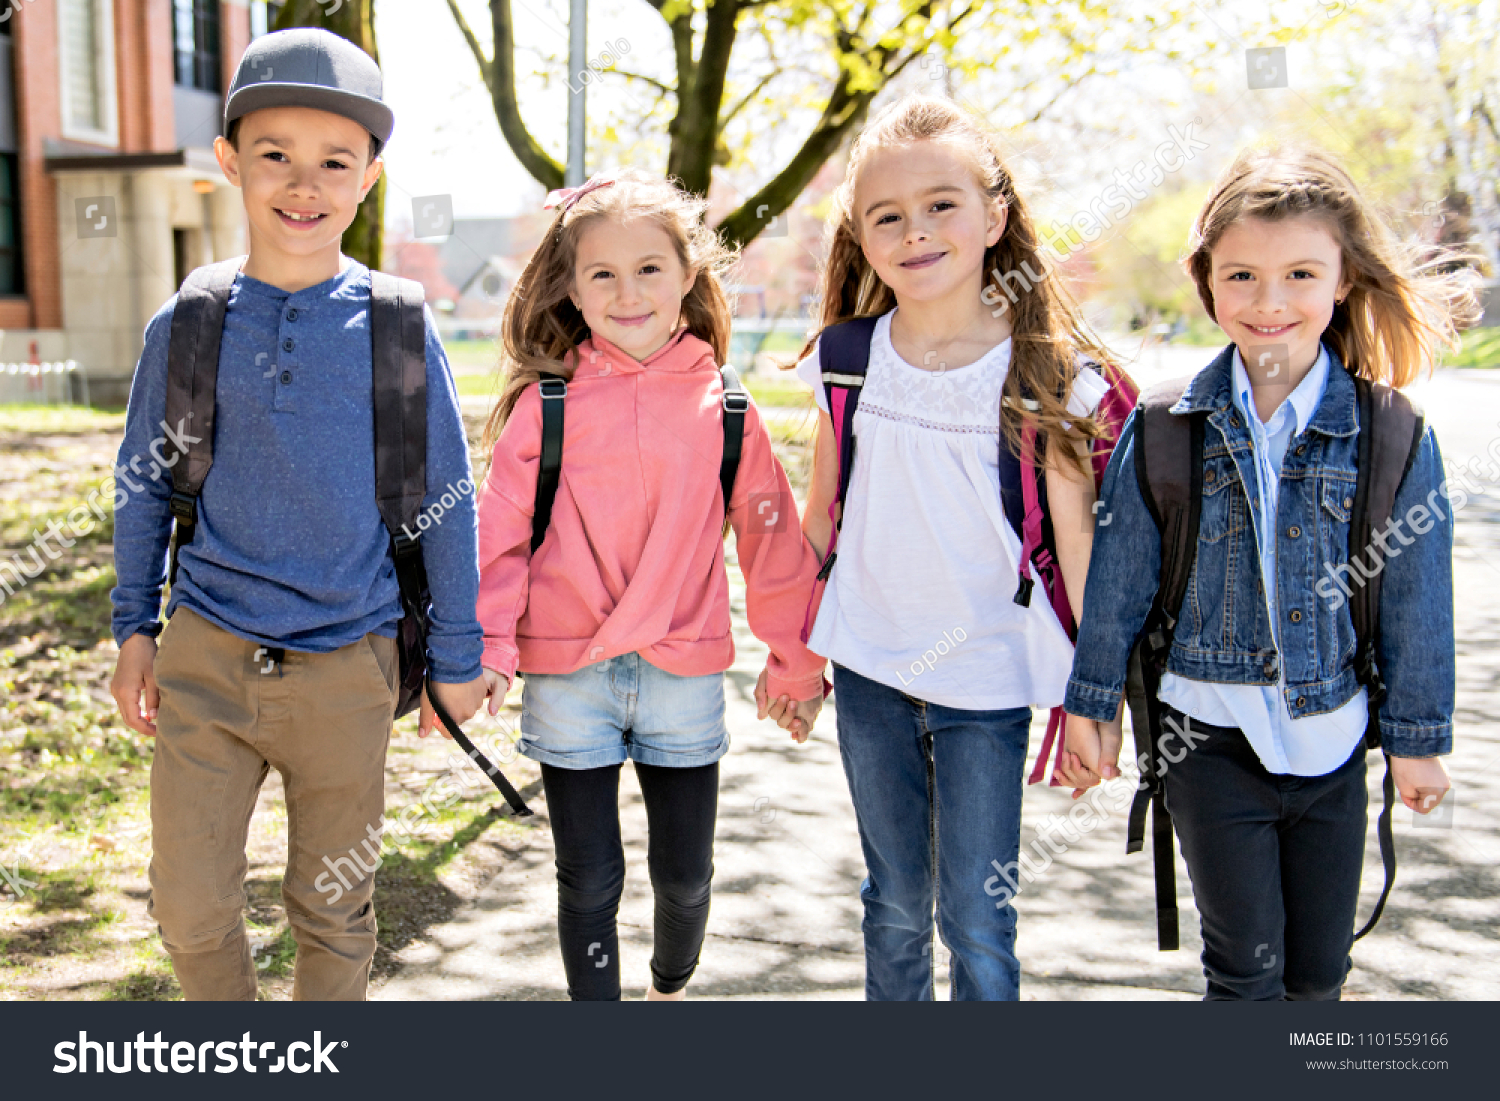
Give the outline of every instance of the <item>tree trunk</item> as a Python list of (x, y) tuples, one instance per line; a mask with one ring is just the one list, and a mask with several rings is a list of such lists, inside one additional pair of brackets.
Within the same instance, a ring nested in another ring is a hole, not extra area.
[[(373, 24), (373, 0), (346, 0), (331, 9), (324, 0), (289, 0), (279, 14), (274, 29), (281, 30), (299, 27), (316, 27), (328, 30), (359, 46), (378, 63), (379, 59)], [(380, 269), (383, 258), (383, 239), (385, 179), (382, 175), (359, 208), (354, 221), (343, 236), (342, 247), (345, 254), (374, 270)]]

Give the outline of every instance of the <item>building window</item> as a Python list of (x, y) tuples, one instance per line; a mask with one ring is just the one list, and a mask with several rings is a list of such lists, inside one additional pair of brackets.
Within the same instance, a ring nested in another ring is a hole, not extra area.
[(267, 0), (251, 0), (250, 9), (250, 23), (252, 40), (270, 32), (276, 21), (284, 4)]
[(21, 227), (19, 209), (18, 159), (15, 153), (0, 153), (0, 295), (22, 295), (25, 291), (21, 246)]
[(173, 0), (173, 21), (175, 65), (175, 81), (179, 85), (217, 94), (221, 89), (221, 56), (218, 0)]
[(112, 0), (57, 0), (63, 137), (113, 146), (117, 141)]

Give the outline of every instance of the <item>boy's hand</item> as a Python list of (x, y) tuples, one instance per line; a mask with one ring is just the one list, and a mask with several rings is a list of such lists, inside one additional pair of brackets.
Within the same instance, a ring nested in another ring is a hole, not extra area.
[(424, 687), (419, 718), (419, 737), (426, 737), (436, 728), (451, 740), (451, 736), (439, 722), (429, 699), (429, 692), (435, 692), (448, 715), (460, 726), (475, 714), (483, 703), (489, 691), (485, 676), (481, 676), (462, 684), (440, 684), (429, 680)]
[(1393, 779), (1404, 805), (1421, 814), (1427, 814), (1440, 804), (1451, 786), (1447, 772), (1441, 758), (1406, 758), (1393, 756), (1389, 761)]
[(157, 728), (154, 723), (159, 705), (159, 693), (154, 676), (154, 662), (157, 651), (157, 640), (148, 634), (138, 632), (125, 641), (121, 647), (110, 689), (126, 725), (145, 736), (156, 736)]
[(510, 679), (503, 674), (488, 668), (484, 668), (481, 673), (484, 680), (489, 701), (488, 706), (488, 712), (490, 716), (497, 715), (510, 688)]

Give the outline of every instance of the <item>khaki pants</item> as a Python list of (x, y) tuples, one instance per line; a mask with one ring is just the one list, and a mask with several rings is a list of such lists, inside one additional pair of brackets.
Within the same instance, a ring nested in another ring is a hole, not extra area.
[(157, 922), (187, 1000), (255, 1000), (258, 983), (243, 920), (248, 824), (269, 767), (276, 767), (284, 782), (288, 824), (288, 859), (281, 891), (298, 948), (293, 996), (297, 1000), (364, 1000), (376, 941), (372, 896), (383, 826), (385, 757), (392, 724), (398, 671), (395, 640), (372, 635), (328, 654), (286, 651), (284, 663), (273, 663), (258, 644), (240, 639), (181, 607), (163, 630), (154, 669), (161, 696), (151, 780), (152, 845), (150, 914)]

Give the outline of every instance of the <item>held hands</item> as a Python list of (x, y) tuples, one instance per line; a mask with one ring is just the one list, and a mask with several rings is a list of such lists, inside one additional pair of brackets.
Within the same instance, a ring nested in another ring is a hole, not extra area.
[[(461, 725), (476, 713), (492, 690), (488, 675), (492, 671), (484, 670), (481, 676), (462, 684), (441, 684), (429, 681), (424, 688), (420, 708), (418, 735), (425, 738), (436, 728), (451, 740), (451, 736), (438, 721), (428, 695), (429, 691), (435, 692), (445, 710), (455, 723)], [(496, 705), (492, 702), (492, 715)], [(492, 674), (503, 681), (499, 674)]]
[(770, 700), (767, 688), (767, 673), (764, 669), (758, 679), (755, 690), (758, 719), (772, 718), (784, 729), (789, 731), (793, 740), (800, 744), (805, 742), (810, 734), (823, 704), (822, 693), (806, 701), (793, 701), (785, 694), (774, 701)]
[(1078, 798), (1089, 788), (1097, 785), (1103, 780), (1121, 776), (1118, 760), (1123, 740), (1123, 701), (1113, 720), (1103, 723), (1070, 714), (1066, 716), (1065, 735), (1065, 751), (1054, 775), (1060, 782), (1073, 786), (1073, 798)]
[(157, 651), (156, 639), (142, 632), (133, 635), (121, 645), (115, 672), (111, 682), (110, 691), (127, 726), (149, 738), (157, 733), (155, 722), (159, 705), (159, 692), (154, 676), (154, 662)]
[(1440, 758), (1406, 758), (1393, 756), (1390, 760), (1390, 767), (1393, 779), (1404, 805), (1421, 814), (1428, 814), (1441, 803), (1451, 786), (1445, 766)]

